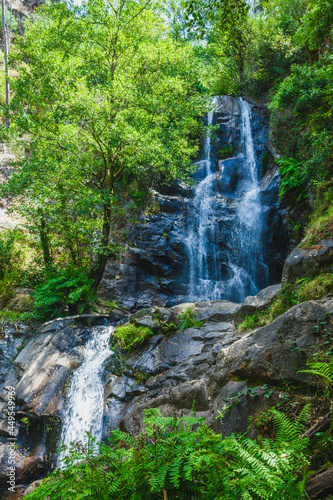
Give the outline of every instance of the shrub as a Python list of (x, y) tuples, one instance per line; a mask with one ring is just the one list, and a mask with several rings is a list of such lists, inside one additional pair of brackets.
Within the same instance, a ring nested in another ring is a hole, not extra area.
[(66, 314), (68, 309), (69, 314), (79, 314), (87, 304), (95, 297), (95, 293), (92, 288), (93, 280), (88, 278), (85, 270), (78, 270), (69, 266), (63, 269), (48, 271), (45, 282), (37, 288), (34, 295), (35, 301), (34, 310), (32, 314), (33, 319), (40, 321), (45, 321)]
[(19, 260), (20, 254), (19, 250), (16, 245), (17, 240), (22, 238), (22, 234), (20, 230), (16, 229), (14, 230), (9, 230), (5, 232), (0, 232), (0, 281), (4, 278), (6, 271), (10, 271), (17, 266)]
[[(204, 423), (204, 419), (193, 416), (173, 417), (163, 417), (158, 409), (145, 410), (145, 429), (137, 438), (118, 430), (112, 431), (108, 444), (101, 444), (100, 453), (97, 457), (93, 447), (82, 449), (73, 446), (67, 459), (67, 469), (56, 471), (28, 496), (26, 500), (45, 500), (48, 495), (54, 500), (62, 499), (73, 500), (81, 499), (148, 500), (166, 499), (219, 500), (287, 500), (304, 498), (302, 484), (297, 484), (297, 473), (302, 477), (302, 468), (306, 466), (305, 453), (308, 441), (300, 436), (304, 431), (304, 420), (310, 414), (307, 406), (293, 423), (284, 415), (272, 409), (272, 417), (275, 424), (276, 440), (263, 439), (258, 443), (246, 437), (233, 435), (225, 438), (212, 432)], [(76, 465), (76, 459), (84, 460)]]
[(277, 160), (277, 162), (279, 165), (279, 170), (282, 177), (280, 188), (280, 199), (291, 193), (296, 196), (296, 200), (299, 201), (309, 196), (309, 194), (306, 189), (306, 185), (305, 181), (304, 174), (301, 169), (302, 162), (296, 160), (292, 158), (288, 158), (284, 157)]
[(181, 332), (187, 328), (195, 327), (199, 327), (203, 326), (203, 322), (201, 321), (197, 321), (195, 318), (194, 309), (193, 307), (189, 307), (185, 309), (185, 311), (178, 316), (178, 325)]

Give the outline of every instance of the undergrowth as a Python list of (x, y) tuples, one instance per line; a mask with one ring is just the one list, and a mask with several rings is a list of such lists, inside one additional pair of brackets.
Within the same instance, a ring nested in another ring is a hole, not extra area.
[(136, 438), (119, 430), (112, 431), (108, 444), (102, 443), (96, 456), (96, 444), (83, 449), (73, 445), (66, 460), (66, 468), (52, 473), (40, 486), (27, 496), (27, 500), (63, 499), (72, 500), (93, 500), (111, 498), (117, 500), (155, 500), (159, 499), (216, 500), (288, 500), (305, 498), (304, 486), (307, 464), (306, 455), (308, 440), (301, 436), (305, 430), (304, 422), (310, 413), (307, 406), (295, 421), (272, 409), (272, 416), (276, 430), (275, 439), (262, 439), (257, 442), (241, 435), (226, 437), (216, 434), (205, 425), (205, 419), (194, 416), (164, 417), (158, 409), (145, 410), (145, 429)]
[(318, 300), (328, 295), (333, 292), (333, 273), (322, 273), (315, 277), (309, 276), (305, 278), (298, 280), (294, 285), (290, 284), (284, 286), (271, 306), (265, 310), (256, 312), (253, 316), (246, 316), (245, 320), (238, 326), (239, 331), (247, 331), (259, 327), (265, 326), (294, 306), (302, 302), (310, 300)]
[(178, 321), (179, 331), (183, 331), (187, 328), (195, 327), (199, 327), (203, 326), (203, 322), (195, 319), (194, 307), (188, 307), (178, 317)]
[(112, 335), (113, 339), (116, 343), (116, 347), (129, 351), (135, 349), (144, 342), (147, 338), (153, 334), (152, 330), (148, 327), (138, 326), (133, 323), (128, 323), (115, 329)]

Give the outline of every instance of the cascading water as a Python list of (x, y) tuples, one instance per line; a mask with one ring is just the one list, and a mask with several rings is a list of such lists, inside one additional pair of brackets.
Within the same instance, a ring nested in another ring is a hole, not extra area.
[(267, 277), (267, 268), (263, 261), (263, 249), (262, 240), (263, 224), (262, 209), (258, 163), (256, 159), (251, 126), (251, 107), (248, 102), (240, 98), (241, 118), (241, 133), (244, 151), (243, 168), (243, 180), (238, 188), (237, 194), (239, 198), (236, 207), (236, 223), (234, 227), (232, 240), (233, 254), (230, 259), (230, 263), (243, 271), (238, 273), (242, 281), (242, 287), (235, 288), (234, 295), (240, 301), (244, 299), (246, 295), (256, 294), (261, 287), (265, 286)]
[[(212, 215), (212, 205), (214, 193), (214, 186), (216, 179), (216, 173), (212, 172), (211, 149), (211, 139), (210, 132), (208, 129), (205, 139), (204, 154), (205, 152), (204, 165), (204, 179), (196, 185), (193, 202), (193, 206), (195, 214), (194, 220), (190, 220), (188, 235), (186, 242), (189, 258), (190, 275), (189, 290), (189, 300), (204, 300), (208, 297), (213, 298), (217, 292), (216, 287), (218, 277), (216, 255), (210, 244), (211, 240), (215, 238), (215, 221)], [(208, 112), (208, 127), (212, 124), (213, 116), (213, 112)]]
[[(231, 228), (230, 249), (226, 258), (223, 262), (218, 254), (217, 233), (217, 222), (219, 215), (214, 207), (214, 201), (218, 195), (216, 187), (217, 175), (212, 166), (212, 151), (210, 133), (207, 133), (205, 141), (205, 178), (196, 185), (190, 216), (188, 222), (188, 234), (186, 241), (190, 272), (188, 301), (203, 300), (225, 299), (242, 302), (247, 295), (253, 294), (266, 285), (267, 269), (263, 261), (262, 241), (263, 223), (258, 164), (256, 157), (251, 126), (251, 107), (244, 99), (239, 99), (241, 118), (240, 128), (241, 140), (241, 149), (237, 158), (242, 165), (242, 174), (234, 195), (234, 220)], [(212, 125), (213, 113), (208, 113), (208, 125)]]
[[(61, 436), (61, 442), (67, 447), (72, 443), (80, 443), (84, 445), (88, 444), (88, 439), (87, 432), (96, 439), (96, 443), (100, 443), (102, 436), (102, 432), (104, 401), (104, 392), (102, 376), (104, 362), (112, 353), (109, 346), (109, 342), (113, 327), (108, 326), (106, 327), (93, 327), (92, 334), (84, 349), (84, 359), (82, 365), (74, 372), (69, 391), (66, 399), (67, 403)], [(58, 467), (62, 467), (67, 451), (60, 451), (58, 458)]]

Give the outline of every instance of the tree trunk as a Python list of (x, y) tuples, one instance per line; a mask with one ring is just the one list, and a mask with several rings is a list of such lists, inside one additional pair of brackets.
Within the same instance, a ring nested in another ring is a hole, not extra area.
[(164, 500), (168, 500), (168, 496), (167, 492), (163, 487), (162, 492), (163, 490)]
[(52, 262), (52, 259), (50, 249), (50, 245), (49, 238), (47, 232), (47, 228), (45, 220), (43, 216), (41, 217), (40, 230), (39, 228), (40, 233), (40, 237), (43, 254), (44, 262), (46, 270), (47, 269), (51, 266)]
[[(9, 112), (9, 106), (10, 90), (9, 86), (8, 63), (8, 49), (7, 30), (6, 26), (5, 9), (5, 0), (2, 0), (2, 26), (3, 30), (4, 50), (5, 73), (6, 99), (7, 112)], [(5, 121), (5, 127), (9, 129), (9, 119), (7, 114)]]
[(308, 495), (312, 498), (315, 498), (326, 493), (333, 491), (333, 467), (330, 468), (323, 472), (315, 476), (308, 481), (306, 487)]
[(97, 259), (97, 263), (92, 269), (90, 273), (90, 278), (94, 279), (93, 287), (96, 291), (103, 276), (104, 271), (107, 260), (108, 254), (107, 248), (109, 243), (109, 239), (111, 226), (111, 206), (104, 206), (104, 216), (102, 232), (101, 245), (101, 249)]

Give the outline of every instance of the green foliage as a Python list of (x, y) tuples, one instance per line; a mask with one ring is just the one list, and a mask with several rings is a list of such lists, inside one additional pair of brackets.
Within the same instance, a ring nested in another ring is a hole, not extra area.
[[(316, 195), (317, 199), (320, 203), (317, 209), (312, 215), (304, 237), (300, 245), (303, 246), (312, 246), (324, 239), (330, 239), (333, 235), (333, 204), (331, 199), (331, 189), (327, 187), (323, 194), (319, 189)], [(324, 183), (325, 186), (328, 183)], [(325, 199), (325, 194), (327, 199)]]
[(17, 240), (22, 239), (22, 232), (18, 229), (10, 230), (0, 233), (0, 280), (4, 278), (5, 272), (12, 271), (18, 264), (20, 252), (16, 244)]
[(116, 346), (124, 350), (129, 351), (134, 349), (143, 343), (149, 336), (153, 334), (152, 330), (148, 327), (140, 326), (135, 325), (135, 324), (131, 322), (126, 324), (115, 329), (112, 335), (114, 341), (116, 341)]
[(299, 296), (300, 301), (314, 300), (322, 298), (333, 292), (333, 273), (321, 273), (315, 278), (304, 281), (302, 287), (300, 291)]
[(304, 174), (302, 173), (301, 168), (302, 162), (296, 160), (292, 158), (281, 158), (276, 161), (279, 165), (279, 170), (282, 177), (280, 188), (280, 198), (284, 198), (288, 194), (292, 196), (296, 196), (296, 201), (299, 201), (309, 196), (309, 194), (304, 186), (305, 184)]
[(220, 159), (224, 159), (229, 158), (233, 155), (234, 149), (233, 145), (229, 145), (231, 146), (227, 146), (224, 148), (220, 149), (218, 155)]
[[(279, 152), (287, 156), (300, 157), (299, 165), (295, 165), (296, 183), (301, 184), (302, 180), (313, 180), (322, 181), (331, 179), (333, 142), (332, 137), (333, 128), (331, 119), (333, 107), (333, 101), (331, 89), (331, 85), (333, 74), (333, 65), (321, 62), (311, 65), (294, 66), (291, 75), (283, 80), (273, 98), (270, 107), (272, 114), (272, 130)], [(291, 134), (294, 138), (293, 142), (285, 144), (282, 138), (283, 134), (290, 133), (290, 124), (286, 126), (277, 118), (286, 114), (287, 118), (291, 113), (294, 129)]]
[[(277, 431), (275, 440), (262, 439), (259, 443), (243, 436), (233, 436), (224, 438), (208, 429), (204, 423), (204, 419), (193, 416), (184, 416), (180, 418), (163, 417), (158, 409), (145, 410), (145, 429), (139, 436), (133, 437), (119, 430), (112, 431), (108, 444), (102, 444), (98, 456), (88, 449), (81, 449), (73, 446), (67, 461), (67, 469), (56, 471), (28, 496), (27, 500), (45, 500), (48, 495), (54, 500), (65, 498), (69, 500), (109, 498), (123, 500), (155, 500), (159, 498), (177, 499), (218, 500), (279, 500), (304, 499), (302, 483), (297, 484), (297, 473), (300, 477), (306, 465), (305, 453), (308, 441), (300, 436), (304, 430), (304, 419), (310, 414), (307, 407), (293, 423), (285, 415), (273, 410), (272, 415)], [(77, 464), (76, 459), (84, 460)]]
[(95, 293), (92, 287), (93, 280), (89, 278), (85, 270), (79, 271), (72, 267), (68, 266), (60, 270), (47, 270), (45, 282), (37, 288), (34, 295), (35, 299), (34, 310), (32, 314), (33, 320), (42, 321), (65, 315), (67, 306), (69, 314), (77, 314), (82, 311), (85, 305), (95, 297)]
[(183, 313), (179, 314), (178, 319), (178, 325), (181, 332), (187, 328), (195, 327), (199, 327), (203, 326), (203, 322), (202, 321), (198, 321), (195, 319), (195, 315), (194, 308), (190, 307), (189, 307), (185, 309)]
[(9, 301), (14, 298), (15, 294), (14, 289), (18, 286), (22, 286), (25, 270), (26, 270), (27, 250), (29, 246), (21, 230), (17, 228), (13, 230), (7, 230), (0, 233), (0, 306), (2, 309), (7, 306)]
[(39, 250), (43, 254), (45, 269), (54, 266), (62, 268), (65, 262), (79, 271), (83, 266), (93, 280), (93, 287), (97, 290), (108, 256), (117, 257), (122, 243), (118, 228), (125, 218), (121, 197), (127, 188), (137, 208), (143, 205), (149, 188), (176, 178), (186, 179), (194, 169), (192, 162), (198, 149), (199, 134), (203, 126), (199, 118), (206, 109), (206, 100), (199, 87), (192, 46), (173, 39), (166, 23), (160, 16), (158, 7), (142, 0), (135, 2), (128, 0), (100, 2), (89, 0), (81, 7), (69, 8), (66, 3), (58, 2), (41, 8), (11, 52), (10, 66), (19, 73), (11, 82), (13, 94), (11, 102), (11, 133), (22, 137), (22, 144), (30, 154), (16, 163), (14, 173), (4, 191), (16, 198), (15, 207), (39, 242)]
[(300, 373), (309, 373), (318, 376), (321, 380), (322, 383), (327, 385), (332, 392), (333, 384), (333, 356), (331, 352), (326, 355), (326, 360), (318, 361), (311, 361), (307, 363), (308, 368), (305, 370), (301, 370)]
[(259, 327), (264, 326), (272, 321), (295, 305), (300, 302), (301, 285), (305, 283), (303, 279), (301, 283), (294, 285), (289, 284), (284, 286), (271, 306), (270, 306), (265, 310), (256, 312), (253, 316), (247, 316), (244, 321), (238, 327), (239, 331), (247, 331), (247, 330)]
[(270, 306), (265, 310), (256, 312), (253, 316), (246, 316), (245, 320), (238, 326), (239, 331), (246, 331), (264, 326), (272, 321), (295, 305), (306, 301), (320, 299), (333, 292), (333, 277), (332, 273), (320, 273), (317, 277), (313, 277), (310, 275), (305, 278), (299, 280), (293, 285), (289, 284), (284, 286), (271, 306)]

